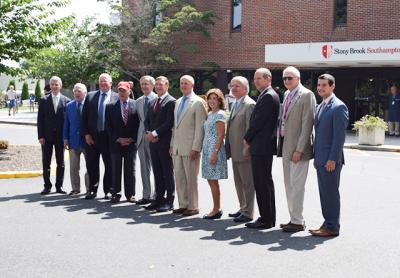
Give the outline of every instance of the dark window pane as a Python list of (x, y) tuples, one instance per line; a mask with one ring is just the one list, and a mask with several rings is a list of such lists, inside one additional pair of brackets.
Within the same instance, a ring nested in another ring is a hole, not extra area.
[(347, 0), (335, 0), (334, 19), (335, 26), (341, 26), (346, 25), (347, 21)]
[(232, 16), (232, 30), (235, 31), (239, 31), (241, 30), (242, 12), (242, 0), (233, 0), (232, 3), (232, 11), (233, 9)]

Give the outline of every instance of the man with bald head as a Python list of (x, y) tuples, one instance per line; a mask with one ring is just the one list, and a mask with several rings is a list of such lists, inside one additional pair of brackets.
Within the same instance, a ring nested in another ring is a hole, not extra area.
[(85, 137), (85, 141), (87, 145), (87, 168), (90, 182), (89, 191), (85, 198), (86, 199), (92, 199), (96, 198), (99, 185), (100, 175), (100, 168), (99, 166), (101, 154), (104, 165), (103, 188), (105, 199), (110, 199), (112, 178), (111, 163), (111, 158), (109, 146), (109, 137), (105, 127), (105, 110), (107, 103), (118, 101), (118, 96), (112, 89), (112, 77), (108, 74), (104, 73), (99, 76), (99, 90), (88, 93), (83, 109), (82, 114), (81, 134)]
[(177, 214), (181, 214), (185, 216), (191, 216), (199, 213), (198, 204), (198, 186), (197, 177), (199, 173), (200, 159), (200, 154), (204, 136), (203, 125), (207, 117), (206, 102), (195, 94), (193, 90), (194, 86), (194, 78), (189, 75), (185, 75), (180, 78), (180, 89), (183, 96), (177, 100), (174, 112), (174, 123), (171, 144), (171, 153), (173, 158), (174, 170), (176, 182), (176, 187), (178, 196), (179, 208), (172, 211)]

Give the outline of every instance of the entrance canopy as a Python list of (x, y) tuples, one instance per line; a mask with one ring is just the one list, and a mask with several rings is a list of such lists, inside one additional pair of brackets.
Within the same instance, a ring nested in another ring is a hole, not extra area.
[(268, 63), (297, 65), (295, 66), (322, 67), (396, 67), (400, 66), (400, 40), (371, 40), (369, 41), (357, 41), (335, 42), (302, 43), (290, 44), (269, 44), (265, 45), (265, 62)]

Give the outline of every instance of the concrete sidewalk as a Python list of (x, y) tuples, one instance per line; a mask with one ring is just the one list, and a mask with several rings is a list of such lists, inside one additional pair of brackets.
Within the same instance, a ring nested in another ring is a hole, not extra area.
[(36, 112), (29, 112), (29, 109), (20, 109), (18, 113), (14, 115), (9, 116), (8, 113), (8, 109), (1, 109), (0, 114), (0, 123), (12, 124), (27, 125), (31, 125), (36, 126), (37, 124), (37, 110), (34, 111)]

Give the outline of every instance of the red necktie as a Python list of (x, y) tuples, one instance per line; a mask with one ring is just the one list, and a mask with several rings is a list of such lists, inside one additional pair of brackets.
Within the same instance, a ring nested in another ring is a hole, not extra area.
[(160, 106), (161, 97), (160, 99), (160, 96), (157, 100), (157, 101), (153, 109), (154, 112), (157, 112)]

